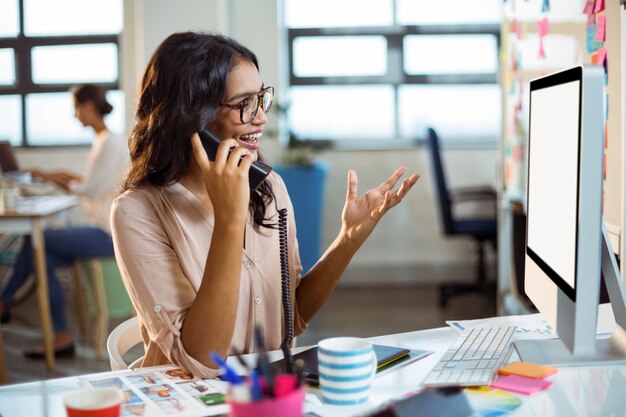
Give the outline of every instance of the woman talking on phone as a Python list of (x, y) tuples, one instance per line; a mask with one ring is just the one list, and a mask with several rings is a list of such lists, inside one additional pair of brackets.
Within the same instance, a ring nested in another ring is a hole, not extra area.
[[(139, 316), (146, 353), (142, 366), (173, 363), (199, 376), (214, 377), (220, 372), (208, 356), (212, 351), (224, 356), (234, 351), (255, 352), (254, 327), (261, 327), (268, 349), (278, 349), (285, 333), (281, 296), (281, 266), (279, 249), (278, 210), (287, 209), (287, 246), (294, 334), (302, 334), (310, 320), (331, 294), (349, 262), (386, 212), (399, 203), (418, 179), (417, 173), (400, 181), (406, 169), (400, 168), (379, 186), (360, 196), (357, 191), (357, 175), (352, 169), (347, 176), (347, 192), (340, 233), (317, 263), (303, 277), (298, 252), (293, 209), (285, 186), (278, 174), (271, 173), (257, 189), (251, 190), (248, 179), (251, 163), (258, 159), (263, 131), (274, 96), (274, 88), (263, 83), (256, 56), (248, 49), (230, 38), (215, 34), (185, 32), (172, 34), (158, 47), (148, 64), (141, 82), (135, 127), (130, 137), (131, 167), (122, 192), (114, 204), (111, 221), (116, 254), (125, 283)], [(214, 162), (209, 161), (198, 134), (206, 128), (221, 137)]]

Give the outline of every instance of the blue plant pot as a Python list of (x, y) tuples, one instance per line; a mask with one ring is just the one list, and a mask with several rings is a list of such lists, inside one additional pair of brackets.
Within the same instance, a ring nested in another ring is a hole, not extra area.
[(320, 256), (325, 180), (328, 169), (328, 163), (318, 161), (309, 166), (273, 166), (274, 170), (281, 176), (286, 185), (294, 207), (300, 256), (304, 274), (316, 263)]

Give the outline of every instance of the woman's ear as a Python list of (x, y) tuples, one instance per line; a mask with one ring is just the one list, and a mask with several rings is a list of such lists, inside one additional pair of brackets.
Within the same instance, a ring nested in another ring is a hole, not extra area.
[(95, 102), (91, 100), (87, 100), (84, 104), (86, 108), (87, 108), (89, 112), (95, 114), (95, 115), (99, 115), (99, 113), (96, 108)]

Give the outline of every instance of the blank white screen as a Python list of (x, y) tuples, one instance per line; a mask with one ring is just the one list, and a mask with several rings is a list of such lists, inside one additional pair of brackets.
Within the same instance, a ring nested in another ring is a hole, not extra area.
[(574, 81), (531, 92), (528, 199), (528, 246), (568, 284), (575, 289), (577, 200), (578, 178), (580, 81)]

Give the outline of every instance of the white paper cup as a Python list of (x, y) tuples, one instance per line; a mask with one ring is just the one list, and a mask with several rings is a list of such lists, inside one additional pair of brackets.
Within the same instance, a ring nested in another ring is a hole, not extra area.
[(120, 390), (113, 388), (102, 388), (98, 389), (85, 389), (68, 393), (63, 398), (63, 402), (65, 406), (68, 417), (119, 417), (121, 413), (121, 405), (124, 400), (124, 396)]
[(362, 403), (368, 400), (372, 380), (376, 372), (377, 360), (372, 343), (366, 339), (351, 337), (341, 337), (322, 340), (318, 345), (318, 361), (319, 383), (323, 399), (326, 403), (336, 405), (353, 405)]

